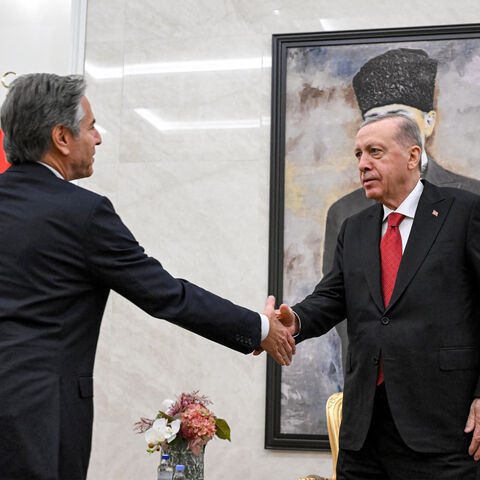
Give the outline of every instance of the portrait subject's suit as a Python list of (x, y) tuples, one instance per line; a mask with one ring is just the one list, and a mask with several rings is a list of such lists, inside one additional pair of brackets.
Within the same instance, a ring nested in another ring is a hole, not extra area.
[(260, 346), (261, 326), (258, 314), (233, 304), (186, 281), (172, 278), (155, 259), (147, 256), (117, 215), (108, 199), (58, 178), (41, 164), (28, 163), (13, 166), (0, 177), (0, 346), (0, 479), (5, 480), (85, 480), (90, 450), (93, 413), (93, 366), (100, 324), (110, 288), (114, 290), (147, 312), (240, 352), (247, 353)]
[(466, 451), (471, 437), (463, 432), (473, 398), (480, 395), (480, 326), (478, 295), (480, 284), (480, 197), (459, 189), (439, 188), (423, 180), (424, 188), (400, 265), (394, 290), (389, 305), (385, 308), (382, 296), (380, 255), (379, 248), (384, 207), (378, 203), (344, 221), (338, 238), (332, 269), (317, 286), (312, 294), (292, 308), (301, 318), (301, 332), (296, 342), (323, 334), (347, 317), (349, 344), (345, 375), (343, 416), (339, 444), (344, 449), (359, 450), (364, 443), (371, 421), (380, 353), (382, 354), (385, 386), (391, 411), (401, 437), (411, 449), (421, 452), (443, 452)]
[[(355, 214), (376, 203), (375, 200), (368, 199), (363, 188), (359, 188), (342, 197), (331, 205), (327, 213), (322, 269), (323, 273), (327, 274), (332, 267), (338, 234), (345, 219)], [(461, 175), (452, 172), (442, 167), (433, 159), (429, 157), (427, 169), (423, 176), (426, 180), (435, 185), (441, 187), (449, 187), (460, 188), (474, 193), (480, 196), (480, 181)], [(346, 321), (337, 325), (337, 329), (342, 341), (342, 363), (345, 369), (346, 354), (348, 345)]]

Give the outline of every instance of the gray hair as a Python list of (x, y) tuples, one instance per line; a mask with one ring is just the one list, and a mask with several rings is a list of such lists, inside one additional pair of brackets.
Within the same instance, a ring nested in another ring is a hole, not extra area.
[(403, 146), (408, 147), (414, 145), (418, 145), (422, 151), (423, 149), (423, 143), (421, 131), (417, 123), (409, 116), (401, 112), (389, 112), (387, 113), (382, 113), (365, 119), (360, 128), (362, 128), (367, 125), (390, 118), (394, 118), (402, 120), (398, 124), (394, 136), (395, 141)]
[(86, 89), (86, 83), (83, 77), (79, 75), (59, 76), (54, 74), (40, 73), (21, 75), (11, 83), (8, 94), (2, 106), (0, 116), (1, 127), (4, 133), (4, 148), (8, 161), (13, 164), (39, 161), (52, 145), (51, 132), (56, 125), (62, 125), (69, 129), (77, 137), (80, 131), (80, 124), (85, 114), (81, 101)]

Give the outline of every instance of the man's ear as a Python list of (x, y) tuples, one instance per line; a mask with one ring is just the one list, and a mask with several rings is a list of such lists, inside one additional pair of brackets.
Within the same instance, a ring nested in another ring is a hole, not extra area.
[(432, 110), (425, 114), (424, 119), (425, 139), (426, 139), (431, 136), (435, 127), (436, 121), (436, 111)]
[(417, 169), (419, 168), (419, 164), (421, 160), (421, 152), (422, 152), (421, 148), (417, 145), (413, 145), (409, 147), (409, 158), (407, 164), (408, 169), (411, 170)]
[(56, 125), (52, 130), (51, 135), (53, 147), (57, 149), (61, 153), (66, 156), (70, 154), (70, 147), (71, 133), (69, 129), (62, 125)]

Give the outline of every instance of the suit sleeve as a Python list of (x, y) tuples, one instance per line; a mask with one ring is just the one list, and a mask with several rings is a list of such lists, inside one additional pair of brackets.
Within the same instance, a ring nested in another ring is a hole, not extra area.
[[(466, 247), (467, 251), (467, 261), (472, 270), (473, 274), (472, 280), (476, 283), (477, 292), (480, 288), (480, 209), (480, 197), (477, 197), (476, 201), (471, 213), (467, 238), (467, 243)], [(480, 378), (479, 378), (473, 395), (478, 398), (480, 397)], [(477, 317), (475, 321), (480, 321), (480, 306), (477, 306), (476, 313)]]
[(248, 353), (260, 347), (261, 323), (258, 313), (236, 305), (185, 280), (173, 278), (156, 259), (148, 256), (115, 212), (108, 198), (102, 197), (91, 213), (85, 232), (84, 244), (84, 253), (89, 270), (96, 281), (120, 294), (154, 317), (161, 318), (218, 343), (244, 353)]
[(344, 276), (343, 265), (343, 252), (344, 238), (347, 221), (345, 221), (342, 226), (338, 238), (332, 268), (328, 274), (324, 276), (315, 288), (313, 292), (302, 301), (291, 308), (299, 315), (301, 322), (301, 331), (296, 339), (297, 343), (308, 338), (320, 336), (327, 332), (346, 317)]

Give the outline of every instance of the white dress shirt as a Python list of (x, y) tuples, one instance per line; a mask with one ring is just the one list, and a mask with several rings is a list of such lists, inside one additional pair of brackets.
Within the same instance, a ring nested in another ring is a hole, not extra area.
[(419, 180), (416, 186), (399, 206), (396, 210), (392, 210), (384, 205), (383, 206), (384, 213), (381, 234), (382, 238), (386, 232), (388, 225), (387, 216), (393, 212), (406, 216), (398, 226), (402, 241), (402, 253), (404, 252), (412, 227), (414, 218), (419, 201), (424, 188), (423, 183)]
[(57, 177), (62, 179), (65, 180), (63, 176), (55, 169), (49, 165), (45, 163), (38, 161), (37, 163), (44, 166), (45, 167), (54, 173)]

